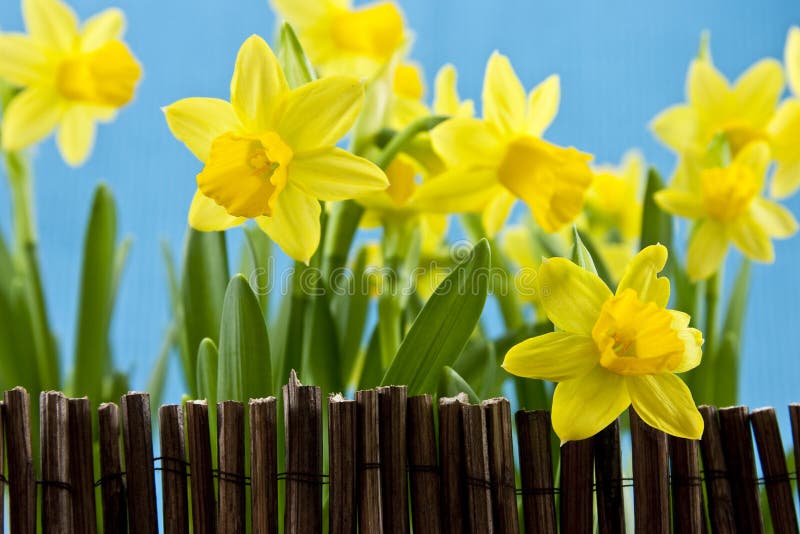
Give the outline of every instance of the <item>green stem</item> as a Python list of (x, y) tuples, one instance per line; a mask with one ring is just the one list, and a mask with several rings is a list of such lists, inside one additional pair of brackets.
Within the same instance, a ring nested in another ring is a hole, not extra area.
[(705, 291), (705, 309), (706, 315), (705, 326), (705, 340), (704, 353), (713, 361), (716, 357), (718, 337), (718, 313), (722, 276), (721, 267), (719, 271), (707, 280)]
[(416, 120), (403, 130), (394, 135), (381, 152), (379, 156), (375, 159), (375, 163), (380, 167), (385, 170), (398, 153), (408, 143), (412, 140), (420, 133), (428, 131), (448, 118), (445, 116), (430, 116)]
[(30, 164), (25, 156), (18, 152), (5, 152), (5, 166), (11, 194), (15, 240), (19, 258), (22, 256), (22, 251), (28, 247), (36, 245), (37, 237), (32, 196), (32, 175), (30, 171)]

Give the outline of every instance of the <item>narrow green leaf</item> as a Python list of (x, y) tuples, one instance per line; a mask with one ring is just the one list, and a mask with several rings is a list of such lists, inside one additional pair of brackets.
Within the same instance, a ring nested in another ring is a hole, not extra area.
[(667, 213), (660, 209), (654, 199), (654, 195), (663, 188), (663, 182), (658, 172), (655, 168), (651, 167), (648, 172), (647, 181), (643, 202), (642, 222), (640, 240), (640, 250), (650, 245), (660, 243), (665, 246), (668, 250), (672, 251), (672, 217)]
[(325, 229), (322, 264), (321, 268), (324, 276), (329, 279), (332, 272), (345, 266), (355, 233), (365, 209), (352, 199), (329, 204), (328, 222)]
[(316, 79), (314, 71), (292, 27), (289, 23), (284, 22), (281, 27), (279, 41), (278, 58), (289, 86), (293, 89)]
[(168, 370), (169, 359), (174, 342), (175, 328), (171, 326), (165, 336), (154, 366), (148, 379), (146, 391), (150, 392), (151, 400), (150, 398), (151, 405), (154, 409), (162, 404), (162, 400), (166, 382)]
[(429, 392), (436, 386), (443, 368), (453, 364), (464, 348), (479, 320), (487, 296), (490, 261), (490, 246), (486, 240), (481, 240), (474, 247), (469, 257), (462, 261), (434, 292), (412, 325), (382, 381), (383, 385), (408, 384), (409, 396)]
[(735, 280), (728, 304), (723, 326), (723, 334), (732, 333), (741, 338), (748, 299), (750, 283), (751, 264), (750, 260), (745, 258), (741, 264)]
[(10, 295), (10, 284), (14, 274), (14, 265), (10, 250), (8, 248), (3, 235), (2, 230), (0, 230), (0, 292), (4, 294), (7, 299)]
[(121, 281), (133, 241), (132, 237), (127, 237), (116, 247), (113, 262), (113, 271), (109, 307), (110, 311), (114, 309)]
[(314, 296), (306, 308), (306, 321), (305, 338), (303, 344), (303, 355), (304, 369), (311, 374), (311, 378), (326, 393), (343, 391), (349, 370), (341, 365), (339, 349), (339, 342), (336, 330), (336, 325), (331, 314), (331, 310), (327, 290)]
[(269, 284), (273, 275), (272, 241), (259, 227), (244, 227), (245, 243), (242, 249), (239, 272), (247, 278), (259, 300), (264, 316), (268, 317), (269, 303), (268, 295)]
[(191, 398), (200, 398), (196, 389), (196, 380), (195, 357), (189, 354), (188, 334), (186, 329), (180, 285), (174, 260), (167, 242), (161, 243), (163, 261), (165, 266), (166, 276), (172, 314), (171, 338), (178, 352), (184, 378), (187, 382), (187, 387)]
[(366, 348), (360, 352), (360, 359), (356, 368), (357, 376), (356, 389), (371, 389), (381, 385), (381, 379), (384, 373), (381, 363), (380, 340), (380, 330), (376, 326), (373, 331)]
[(466, 393), (471, 403), (479, 403), (481, 399), (477, 395), (474, 390), (460, 374), (449, 366), (444, 366), (442, 373), (438, 391), (440, 397), (454, 397), (461, 393)]
[(712, 369), (707, 369), (710, 380), (714, 381), (714, 399), (718, 406), (728, 406), (735, 405), (738, 399), (739, 381), (739, 373), (741, 357), (741, 345), (744, 333), (743, 328), (749, 293), (751, 265), (749, 259), (744, 259), (737, 274), (728, 304), (721, 335), (720, 345), (716, 354), (711, 361)]
[(217, 347), (210, 338), (203, 338), (198, 349), (197, 364), (198, 399), (204, 399), (215, 406), (218, 399), (217, 394), (217, 389), (219, 362), (219, 356)]
[(594, 260), (592, 256), (584, 244), (578, 231), (577, 227), (573, 226), (573, 235), (574, 241), (571, 258), (573, 263), (575, 263), (583, 269), (596, 274), (598, 273)]
[[(332, 317), (336, 323), (338, 338), (340, 342), (340, 356), (342, 372), (349, 374), (354, 368), (363, 339), (370, 299), (369, 285), (366, 281), (366, 274), (368, 254), (367, 247), (361, 247), (356, 255), (352, 270), (340, 270), (341, 276), (332, 276), (331, 281), (332, 294), (331, 299)], [(347, 376), (345, 382), (349, 383), (350, 376)], [(352, 277), (347, 277), (348, 273), (352, 273)]]

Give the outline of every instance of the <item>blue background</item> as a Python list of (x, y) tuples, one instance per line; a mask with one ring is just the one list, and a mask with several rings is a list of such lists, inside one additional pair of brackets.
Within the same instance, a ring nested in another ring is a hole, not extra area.
[[(82, 19), (112, 4), (122, 8), (128, 16), (127, 40), (146, 71), (134, 103), (122, 111), (116, 123), (100, 127), (95, 153), (84, 167), (73, 171), (62, 162), (51, 139), (41, 145), (36, 156), (36, 201), (44, 276), (51, 318), (65, 354), (72, 354), (82, 238), (94, 187), (101, 180), (109, 183), (118, 201), (120, 233), (134, 236), (134, 245), (114, 316), (113, 341), (119, 366), (132, 372), (134, 387), (144, 388), (169, 321), (167, 292), (159, 242), (165, 239), (179, 258), (189, 203), (200, 164), (167, 130), (160, 107), (187, 96), (226, 97), (236, 51), (248, 34), (259, 33), (272, 41), (276, 22), (265, 0), (214, 1), (204, 0), (133, 0), (108, 3), (96, 0), (75, 0), (71, 2)], [(471, 0), (405, 0), (401, 5), (417, 37), (412, 56), (424, 66), (429, 81), (442, 63), (451, 62), (459, 69), (461, 95), (478, 100), (486, 60), (495, 48), (508, 55), (528, 89), (553, 72), (562, 75), (562, 107), (547, 138), (594, 153), (598, 162), (616, 162), (627, 149), (638, 146), (650, 162), (668, 174), (674, 157), (654, 140), (646, 127), (652, 117), (667, 106), (683, 100), (685, 74), (690, 58), (696, 53), (700, 31), (711, 30), (714, 61), (732, 79), (765, 55), (781, 59), (788, 27), (800, 23), (800, 2), (789, 0), (758, 2), (738, 0), (647, 2), (628, 0), (549, 2), (514, 0), (490, 2)], [(776, 265), (754, 267), (744, 349), (742, 401), (752, 406), (775, 405), (784, 413), (786, 403), (800, 401), (800, 332), (797, 309), (800, 291), (796, 269), (800, 255), (800, 240), (776, 243)], [(22, 30), (18, 3), (6, 0), (0, 3), (0, 26), (4, 30)], [(6, 233), (10, 229), (7, 187), (0, 186), (0, 223)], [(166, 399), (176, 401), (183, 389), (174, 364)], [(800, 195), (787, 203), (800, 216)]]

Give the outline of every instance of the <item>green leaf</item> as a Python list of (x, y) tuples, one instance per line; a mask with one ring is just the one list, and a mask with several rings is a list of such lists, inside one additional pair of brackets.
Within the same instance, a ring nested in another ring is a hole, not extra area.
[(413, 323), (382, 381), (382, 385), (407, 384), (409, 395), (415, 395), (430, 391), (436, 386), (443, 368), (454, 363), (464, 348), (479, 320), (488, 292), (488, 270), (490, 266), (490, 245), (485, 239), (476, 244), (468, 258), (461, 262), (436, 290)]
[(598, 272), (592, 256), (584, 244), (578, 231), (577, 227), (573, 226), (573, 232), (574, 242), (571, 255), (571, 261), (583, 269), (596, 274)]
[(477, 395), (474, 390), (459, 373), (449, 366), (445, 366), (442, 370), (442, 374), (438, 391), (439, 397), (454, 397), (460, 393), (466, 393), (471, 403), (479, 403), (481, 399)]
[(162, 404), (162, 400), (164, 392), (168, 370), (169, 359), (174, 341), (175, 328), (172, 325), (165, 336), (155, 364), (149, 376), (146, 391), (150, 392), (151, 400), (151, 406), (155, 409)]
[(272, 347), (274, 352), (273, 367), (274, 391), (280, 391), (281, 385), (288, 379), (290, 369), (295, 369), (298, 373), (302, 371), (302, 362), (304, 338), (303, 334), (306, 317), (306, 310), (310, 305), (307, 294), (302, 286), (302, 276), (306, 266), (300, 262), (295, 262), (289, 280), (291, 291), (288, 295), (283, 295), (280, 302), (277, 320), (269, 327), (275, 339)]
[(655, 168), (651, 167), (648, 172), (647, 181), (643, 202), (642, 222), (640, 240), (640, 249), (659, 243), (665, 246), (668, 250), (672, 251), (672, 217), (667, 213), (660, 209), (654, 199), (655, 193), (663, 189), (663, 182), (658, 172)]
[[(369, 286), (366, 282), (366, 273), (368, 257), (368, 251), (366, 247), (361, 247), (356, 255), (352, 270), (344, 271), (336, 271), (343, 275), (331, 277), (332, 292), (331, 301), (332, 319), (336, 322), (337, 334), (340, 344), (340, 357), (342, 372), (348, 374), (345, 378), (345, 384), (349, 384), (351, 379), (350, 375), (354, 369), (364, 335), (370, 298)], [(352, 273), (351, 277), (347, 278), (347, 273)]]
[(197, 362), (197, 369), (198, 399), (204, 399), (208, 401), (210, 405), (216, 405), (217, 399), (217, 390), (219, 359), (218, 348), (210, 338), (203, 338), (198, 349)]
[(720, 406), (730, 406), (735, 405), (738, 399), (739, 381), (739, 373), (741, 357), (741, 345), (743, 338), (743, 328), (749, 293), (751, 265), (749, 259), (744, 259), (737, 274), (726, 312), (721, 337), (721, 342), (717, 353), (713, 359), (713, 369), (707, 371), (714, 382), (714, 400)]
[(723, 334), (732, 333), (741, 338), (748, 299), (750, 283), (751, 261), (745, 258), (740, 265), (728, 303), (726, 314), (723, 325)]
[(191, 398), (199, 398), (196, 388), (196, 379), (190, 378), (196, 376), (196, 370), (194, 365), (195, 357), (189, 354), (187, 332), (184, 319), (183, 302), (181, 296), (181, 291), (174, 260), (167, 242), (161, 242), (161, 249), (167, 277), (167, 283), (172, 314), (172, 326), (165, 336), (171, 340), (178, 352), (184, 377), (187, 382), (187, 386)]
[(306, 309), (306, 326), (303, 347), (304, 352), (303, 356), (304, 368), (310, 373), (314, 383), (322, 388), (323, 392), (338, 392), (343, 391), (350, 370), (342, 365), (340, 361), (339, 343), (336, 331), (336, 325), (332, 317), (327, 290), (313, 297)]
[(10, 294), (10, 284), (15, 272), (13, 261), (10, 250), (8, 248), (1, 230), (0, 231), (0, 293), (3, 293), (6, 298), (9, 298)]
[(251, 398), (258, 398), (272, 394), (272, 378), (269, 341), (266, 327), (260, 306), (246, 279), (241, 275), (236, 275), (231, 280), (225, 295), (220, 332), (217, 392), (218, 400), (234, 400), (246, 402)]
[(332, 272), (345, 266), (354, 236), (364, 211), (364, 207), (352, 200), (345, 201), (328, 204), (329, 208), (328, 221), (325, 230), (322, 264), (321, 268), (326, 279), (330, 278)]
[(292, 27), (289, 23), (284, 22), (281, 27), (279, 40), (278, 59), (290, 88), (294, 89), (302, 85), (312, 81), (317, 78), (310, 63)]
[(269, 270), (273, 267), (272, 254), (272, 242), (267, 235), (259, 227), (244, 226), (245, 243), (242, 249), (239, 271), (247, 278), (258, 298), (265, 317), (268, 316), (269, 301), (268, 297), (270, 280), (274, 273)]

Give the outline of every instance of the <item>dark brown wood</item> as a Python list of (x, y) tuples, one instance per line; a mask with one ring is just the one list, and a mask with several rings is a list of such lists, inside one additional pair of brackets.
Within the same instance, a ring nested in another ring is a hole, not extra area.
[(492, 493), (493, 521), (495, 532), (517, 534), (519, 530), (519, 524), (517, 503), (510, 403), (505, 398), (495, 398), (483, 402), (482, 406), (484, 411), (489, 461), (489, 470)]
[(158, 533), (158, 522), (153, 459), (152, 432), (149, 394), (145, 393), (132, 392), (122, 396), (121, 401), (122, 420), (129, 507), (129, 523), (131, 531), (137, 534)]
[[(793, 403), (789, 405), (789, 411), (791, 424), (793, 448), (796, 471), (800, 470), (800, 403)], [(800, 497), (800, 483), (797, 483), (798, 496)]]
[(380, 413), (378, 392), (374, 390), (356, 391), (357, 414), (358, 468), (359, 475), (358, 492), (358, 520), (360, 532), (383, 533), (383, 515), (381, 477), (380, 434)]
[(561, 527), (561, 532), (578, 533), (591, 533), (593, 529), (593, 460), (592, 439), (566, 442), (561, 445), (560, 513)]
[(241, 402), (233, 401), (224, 401), (217, 404), (218, 426), (219, 475), (218, 480), (219, 501), (218, 530), (221, 534), (234, 534), (246, 531), (246, 493), (244, 432), (245, 434), (244, 407)]
[(736, 532), (736, 526), (733, 508), (733, 500), (727, 470), (720, 431), (717, 407), (703, 405), (698, 408), (704, 421), (704, 430), (700, 444), (700, 448), (703, 465), (703, 474), (708, 502), (708, 515), (712, 532), (719, 534), (731, 534)]
[(538, 532), (545, 534), (555, 534), (557, 530), (554, 481), (551, 451), (551, 421), (549, 411), (518, 411), (515, 416), (517, 429), (520, 461), (520, 473), (525, 533)]
[(28, 393), (24, 388), (17, 387), (12, 390), (6, 391), (4, 396), (5, 406), (9, 488), (9, 523), (11, 531), (16, 534), (35, 534), (37, 526), (36, 495), (36, 485), (32, 452), (30, 418), (30, 399)]
[(92, 424), (92, 412), (90, 398), (68, 399), (69, 421), (69, 441), (70, 479), (72, 487), (72, 500), (74, 532), (88, 534), (95, 534), (97, 530), (97, 516), (95, 500)]
[(207, 401), (190, 401), (186, 403), (186, 426), (188, 437), (190, 470), (191, 476), (191, 502), (193, 533), (198, 534), (212, 534), (216, 532), (216, 504), (214, 492), (214, 488), (209, 416)]
[(5, 508), (5, 477), (4, 450), (5, 435), (4, 431), (5, 403), (0, 400), (0, 532), (4, 532), (5, 520), (4, 514)]
[(464, 476), (469, 532), (478, 534), (494, 532), (492, 501), (492, 492), (489, 465), (485, 415), (483, 408), (479, 405), (463, 405), (461, 409), (464, 438), (463, 442)]
[(669, 448), (671, 463), (671, 480), (673, 520), (674, 531), (682, 533), (705, 533), (705, 514), (703, 506), (702, 482), (699, 459), (699, 441), (691, 440), (669, 436)]
[(98, 409), (98, 419), (100, 450), (100, 482), (103, 525), (103, 532), (127, 533), (128, 529), (127, 512), (127, 492), (121, 465), (120, 442), (120, 419), (118, 405), (111, 403), (102, 403)]
[(464, 463), (462, 450), (463, 434), (463, 424), (461, 414), (461, 405), (468, 403), (468, 398), (464, 393), (456, 397), (439, 399), (439, 450), (442, 498), (442, 517), (444, 533), (459, 534), (466, 532), (468, 525), (466, 514), (466, 496), (463, 491), (465, 486), (462, 484)]
[(776, 414), (773, 408), (754, 409), (750, 414), (750, 419), (759, 455), (773, 529), (776, 534), (798, 534), (798, 526), (786, 461)]
[(594, 465), (596, 485), (596, 497), (599, 534), (625, 534), (625, 520), (623, 487), (619, 420), (617, 419), (598, 434), (592, 438), (593, 444)]
[(408, 502), (407, 449), (407, 386), (386, 386), (377, 388), (379, 399), (382, 494), (384, 532), (395, 534), (407, 534), (409, 530)]
[(422, 532), (437, 534), (441, 533), (440, 479), (438, 469), (436, 437), (432, 400), (431, 395), (421, 395), (408, 398), (408, 427), (407, 434), (412, 528), (414, 532)]
[(328, 406), (329, 450), (330, 477), (329, 482), (329, 533), (334, 534), (356, 534), (356, 516), (357, 460), (357, 406), (356, 401), (346, 399), (340, 394), (330, 395)]
[(634, 487), (634, 507), (635, 527), (637, 532), (646, 532), (654, 534), (668, 534), (670, 530), (668, 443), (666, 434), (647, 425), (631, 407), (629, 411), (631, 432)]
[(40, 393), (40, 431), (42, 516), (41, 514), (42, 530), (45, 534), (65, 534), (72, 531), (72, 489), (69, 473), (69, 443), (68, 424), (69, 411), (67, 398), (60, 392), (49, 391)]
[(738, 529), (749, 534), (760, 534), (764, 532), (764, 526), (760, 508), (759, 491), (757, 478), (753, 445), (748, 408), (739, 406), (719, 409), (719, 418), (723, 449), (725, 456), (733, 499), (733, 508)]
[(251, 399), (249, 403), (250, 432), (251, 440), (251, 493), (252, 527), (253, 534), (277, 534), (278, 528), (277, 443), (277, 404), (275, 396), (258, 399)]
[(322, 530), (322, 439), (321, 388), (314, 386), (303, 386), (297, 378), (296, 373), (292, 370), (288, 384), (283, 386), (285, 427), (286, 475), (286, 485), (285, 530), (287, 534), (318, 532)]
[(164, 405), (158, 409), (161, 452), (160, 466), (161, 464), (163, 526), (165, 534), (185, 534), (189, 533), (187, 466), (185, 451), (185, 442), (183, 412), (181, 405)]

